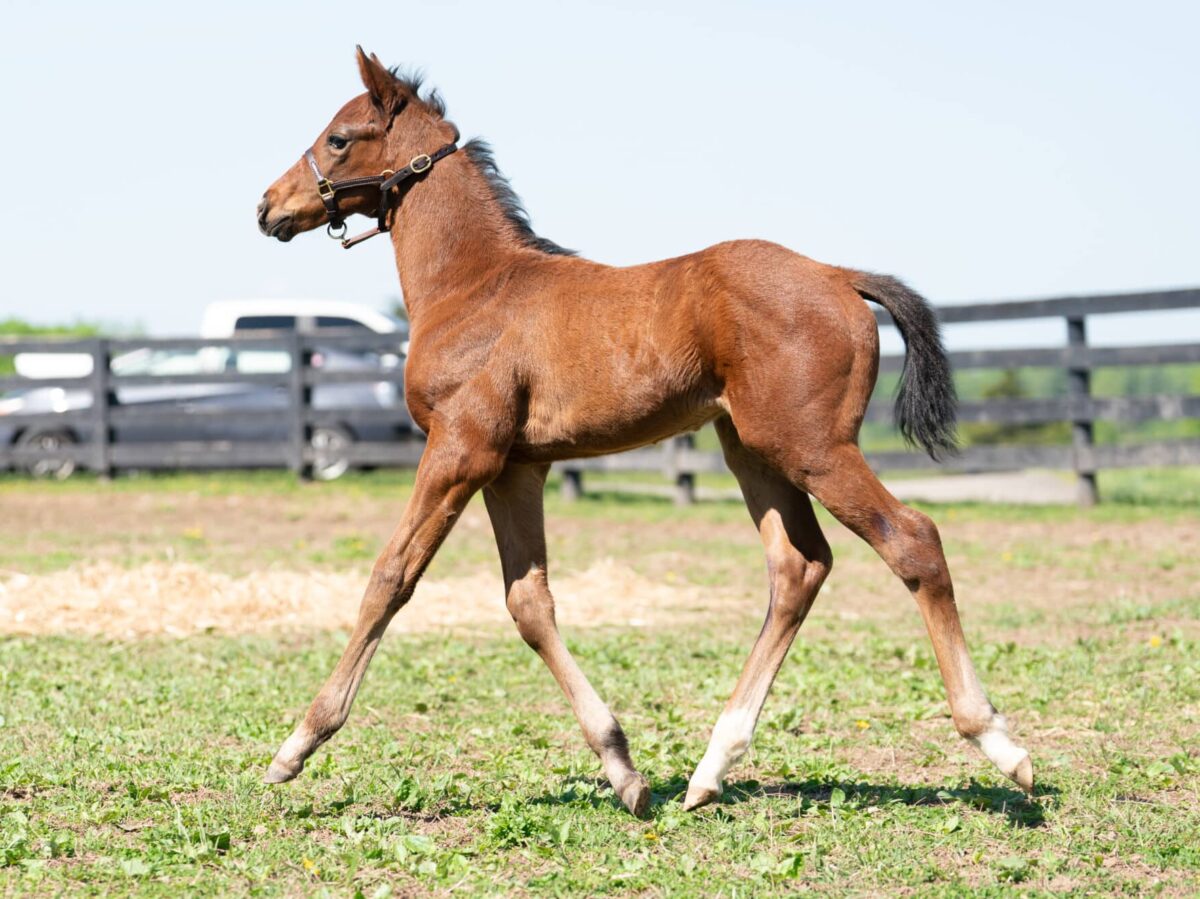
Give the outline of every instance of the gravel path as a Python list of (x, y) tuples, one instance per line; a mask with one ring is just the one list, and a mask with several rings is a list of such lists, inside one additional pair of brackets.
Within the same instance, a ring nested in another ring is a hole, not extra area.
[(888, 489), (901, 500), (919, 500), (935, 502), (962, 502), (967, 501), (1030, 504), (1073, 504), (1076, 500), (1076, 486), (1073, 473), (1042, 471), (1011, 472), (970, 474), (911, 479), (884, 480)]

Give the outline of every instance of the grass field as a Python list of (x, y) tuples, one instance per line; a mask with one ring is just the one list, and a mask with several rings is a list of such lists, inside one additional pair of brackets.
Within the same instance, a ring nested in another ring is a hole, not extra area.
[[(757, 538), (738, 504), (708, 503), (681, 511), (653, 498), (609, 495), (568, 506), (549, 500), (552, 583), (564, 584), (559, 620), (581, 665), (622, 721), (655, 797), (648, 820), (630, 818), (603, 781), (553, 680), (505, 621), (486, 518), (473, 503), (375, 659), (349, 723), (294, 783), (272, 789), (259, 784), (264, 767), (338, 657), (360, 584), (409, 491), (403, 475), (297, 487), (281, 476), (183, 477), (58, 485), (0, 481), (0, 663), (0, 893), (426, 895), (452, 892), (759, 896), (803, 891), (889, 893), (1122, 892), (1194, 896), (1200, 885), (1200, 514), (1186, 505), (1115, 504), (1094, 510), (966, 506), (935, 507), (982, 679), (1037, 765), (1038, 795), (1029, 802), (953, 733), (933, 658), (908, 593), (860, 543), (825, 517), (836, 567), (776, 684), (750, 754), (734, 769), (723, 802), (694, 814), (681, 812), (682, 791), (760, 624), (767, 594)], [(230, 592), (255, 583), (320, 584), (311, 601), (329, 607), (331, 627), (238, 628), (233, 621), (202, 622), (212, 582), (161, 578), (173, 570), (211, 573)], [(79, 607), (42, 626), (94, 566), (192, 595), (89, 596), (98, 634), (78, 634)], [(124, 638), (128, 618), (167, 600), (195, 610), (193, 630)], [(479, 612), (467, 625), (450, 606)]]

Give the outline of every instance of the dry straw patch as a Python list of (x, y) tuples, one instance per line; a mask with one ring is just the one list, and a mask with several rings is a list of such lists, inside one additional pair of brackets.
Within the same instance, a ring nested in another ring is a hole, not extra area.
[[(179, 637), (200, 632), (236, 633), (351, 628), (367, 578), (354, 572), (265, 570), (237, 578), (192, 564), (156, 562), (130, 568), (97, 561), (41, 576), (0, 572), (0, 632), (25, 634), (72, 633), (128, 638), (165, 634)], [(694, 588), (660, 585), (613, 561), (604, 559), (582, 572), (567, 574), (553, 581), (559, 621), (566, 626), (653, 626), (693, 614), (701, 602)], [(391, 625), (394, 631), (481, 630), (511, 623), (505, 607), (503, 584), (497, 574), (478, 573), (469, 576), (421, 582), (410, 603)]]

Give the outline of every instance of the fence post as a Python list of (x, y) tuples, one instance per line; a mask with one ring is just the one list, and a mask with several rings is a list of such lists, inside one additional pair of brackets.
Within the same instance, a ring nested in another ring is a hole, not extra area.
[(567, 502), (574, 502), (582, 498), (583, 492), (583, 473), (581, 469), (565, 468), (562, 471), (561, 494), (562, 499)]
[(690, 434), (676, 436), (668, 443), (668, 474), (674, 481), (674, 501), (677, 506), (688, 506), (694, 504), (696, 499), (695, 490), (695, 473), (681, 470), (680, 459), (681, 451), (692, 449), (695, 444), (694, 436)]
[(309, 361), (309, 354), (305, 349), (302, 337), (299, 332), (293, 332), (286, 341), (291, 361), (289, 376), (289, 433), (288, 448), (289, 468), (300, 480), (311, 480), (312, 467), (305, 457), (310, 440), (309, 409), (311, 402), (311, 389), (304, 383)]
[(111, 416), (112, 395), (110, 380), (110, 348), (108, 340), (101, 338), (94, 341), (92, 348), (92, 369), (90, 386), (92, 397), (92, 416), (93, 422), (91, 442), (92, 458), (92, 468), (101, 479), (111, 478), (113, 474), (111, 455), (111, 445), (112, 439)]
[[(1074, 465), (1077, 475), (1077, 500), (1080, 506), (1093, 506), (1099, 501), (1099, 497), (1093, 450), (1094, 444), (1094, 427), (1088, 402), (1090, 398), (1091, 378), (1090, 368), (1085, 365), (1068, 368), (1067, 377), (1068, 395), (1073, 405), (1079, 407), (1072, 419), (1072, 436), (1074, 455)], [(1086, 321), (1084, 316), (1067, 317), (1068, 346), (1072, 348), (1087, 348)]]

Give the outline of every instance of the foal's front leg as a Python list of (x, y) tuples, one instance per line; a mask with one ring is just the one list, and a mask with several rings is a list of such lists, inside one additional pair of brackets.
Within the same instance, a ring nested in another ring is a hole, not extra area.
[(501, 468), (502, 458), (479, 447), (464, 447), (458, 440), (440, 439), (436, 432), (431, 434), (417, 472), (414, 490), (400, 522), (388, 544), (376, 562), (350, 640), (336, 668), (313, 701), (305, 717), (276, 754), (263, 780), (268, 783), (281, 783), (298, 776), (307, 758), (344, 725), (367, 667), (392, 617), (409, 600), (418, 580), (471, 496)]
[(601, 758), (608, 779), (626, 807), (636, 816), (645, 815), (651, 795), (647, 781), (632, 765), (626, 737), (611, 711), (596, 693), (563, 642), (556, 625), (553, 600), (547, 581), (543, 507), (543, 489), (548, 466), (509, 465), (483, 492), (496, 537), (507, 589), (507, 606), (523, 639), (538, 653), (560, 685), (571, 704), (589, 746)]

